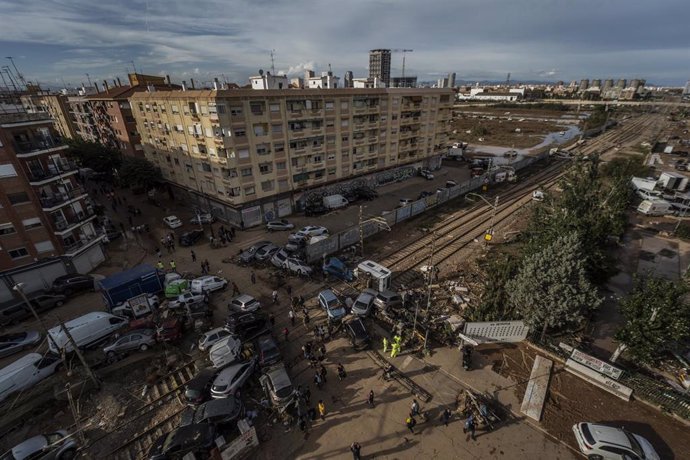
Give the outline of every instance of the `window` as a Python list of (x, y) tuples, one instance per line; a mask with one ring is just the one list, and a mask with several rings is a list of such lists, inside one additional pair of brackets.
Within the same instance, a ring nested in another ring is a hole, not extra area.
[(328, 153), (327, 159), (330, 160), (335, 160), (335, 153)]
[(282, 143), (278, 143), (274, 144), (274, 146), (275, 152), (284, 152), (284, 143), (280, 142)]
[(13, 224), (9, 223), (2, 223), (4, 224), (0, 224), (0, 236), (12, 234), (16, 232), (15, 228), (14, 228)]
[(334, 127), (335, 122), (334, 119), (327, 119), (326, 122), (326, 127), (329, 128)]
[(17, 259), (25, 257), (29, 255), (28, 251), (26, 248), (22, 247), (23, 248), (19, 248), (8, 251), (8, 253), (12, 259)]
[(255, 187), (253, 186), (249, 186), (244, 188), (244, 192), (246, 196), (254, 195), (255, 193)]
[(284, 161), (280, 161), (282, 162), (276, 162), (276, 169), (279, 170), (285, 170), (286, 168), (286, 162)]
[(174, 114), (180, 113), (179, 112), (179, 107), (176, 105), (172, 105), (171, 107), (173, 115)]
[(35, 243), (34, 245), (37, 252), (40, 253), (52, 251), (54, 250), (54, 246), (52, 242), (50, 240), (46, 240), (46, 241)]
[(264, 103), (262, 102), (251, 102), (250, 105), (250, 109), (253, 115), (262, 115), (264, 111), (265, 107)]
[(206, 163), (201, 163), (201, 167), (203, 172), (211, 172), (211, 168), (210, 164)]
[(206, 127), (205, 130), (205, 135), (210, 138), (214, 137), (214, 133), (213, 128)]
[(313, 156), (313, 162), (315, 163), (319, 163), (323, 161), (323, 159), (321, 155), (317, 155)]
[(234, 187), (230, 189), (227, 192), (229, 196), (240, 196), (241, 192), (241, 191), (240, 187)]
[(272, 172), (272, 164), (270, 163), (263, 163), (259, 165), (261, 175), (262, 174), (268, 174)]
[(288, 188), (288, 179), (279, 179), (278, 182), (278, 186), (280, 190), (284, 190)]
[(0, 178), (15, 177), (17, 176), (16, 170), (12, 164), (3, 164), (1, 165), (0, 166)]
[(348, 102), (346, 101), (341, 101), (340, 108), (344, 111), (348, 109)]
[(280, 110), (280, 104), (270, 104), (269, 107), (270, 111), (273, 112), (279, 112)]
[(349, 140), (349, 135), (342, 135), (341, 138), (341, 142), (343, 143), (347, 143)]
[(268, 180), (270, 181), (265, 181), (261, 183), (262, 191), (266, 192), (268, 191), (272, 191), (274, 188), (274, 181), (272, 180)]
[(25, 192), (18, 192), (20, 193), (15, 193), (7, 194), (8, 199), (11, 204), (14, 205), (29, 202), (30, 200), (28, 194)]
[(43, 226), (42, 225), (40, 218), (36, 217), (32, 218), (22, 220), (22, 223), (26, 230), (39, 227)]
[(270, 153), (270, 151), (267, 144), (261, 144), (256, 147), (257, 154), (260, 155), (266, 155)]
[(264, 125), (260, 124), (257, 124), (253, 125), (253, 131), (255, 136), (262, 136), (266, 135)]
[(334, 102), (332, 101), (327, 101), (326, 100), (325, 105), (326, 110), (333, 110), (334, 106)]
[(329, 168), (328, 171), (328, 175), (331, 176), (336, 175), (336, 168)]
[(324, 171), (323, 169), (321, 170), (315, 171), (314, 176), (315, 179), (320, 179), (324, 177)]
[(282, 132), (282, 124), (272, 124), (271, 127), (272, 133), (277, 134), (283, 133)]
[(219, 104), (216, 106), (216, 110), (218, 114), (225, 114), (226, 112), (226, 110), (225, 105)]
[(246, 136), (246, 132), (243, 128), (239, 128), (234, 130), (234, 135), (238, 137), (242, 137)]
[(243, 112), (242, 107), (240, 106), (231, 106), (230, 110), (231, 116), (242, 116)]
[(249, 157), (249, 150), (247, 149), (242, 149), (238, 150), (238, 155), (240, 159), (247, 158)]
[(245, 177), (252, 176), (252, 168), (250, 167), (248, 168), (242, 168), (241, 171), (240, 170), (242, 176)]

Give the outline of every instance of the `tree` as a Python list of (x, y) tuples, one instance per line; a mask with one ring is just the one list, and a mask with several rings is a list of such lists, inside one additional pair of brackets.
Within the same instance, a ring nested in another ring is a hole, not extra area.
[(162, 181), (162, 176), (160, 170), (152, 163), (144, 158), (134, 157), (125, 157), (122, 162), (122, 166), (119, 168), (118, 173), (121, 185), (128, 187), (145, 187), (157, 184)]
[(481, 302), (471, 313), (471, 317), (472, 321), (498, 321), (515, 319), (515, 314), (509, 302), (509, 292), (506, 288), (506, 283), (515, 276), (520, 265), (520, 259), (510, 254), (503, 254), (489, 260), (487, 264), (483, 269), (486, 276), (485, 286), (485, 290), (482, 295)]
[(119, 150), (104, 145), (96, 142), (90, 142), (82, 140), (73, 140), (69, 142), (68, 155), (79, 163), (81, 167), (93, 169), (96, 172), (112, 174), (114, 170), (118, 169), (122, 162), (122, 155)]
[(599, 296), (595, 287), (588, 281), (582, 254), (582, 247), (577, 232), (571, 232), (558, 238), (538, 252), (527, 256), (516, 276), (506, 284), (506, 289), (509, 293), (509, 302), (533, 330), (541, 328), (541, 339), (543, 340), (549, 327), (561, 329), (580, 325), (586, 314), (599, 307), (602, 300)]
[(650, 277), (645, 279), (636, 277), (632, 292), (620, 301), (620, 310), (626, 321), (623, 327), (616, 332), (615, 339), (621, 343), (614, 359), (624, 350), (634, 359), (639, 362), (651, 364), (665, 351), (670, 349), (677, 343), (690, 339), (690, 304), (686, 302), (684, 298), (688, 291), (688, 287), (684, 284), (663, 279)]

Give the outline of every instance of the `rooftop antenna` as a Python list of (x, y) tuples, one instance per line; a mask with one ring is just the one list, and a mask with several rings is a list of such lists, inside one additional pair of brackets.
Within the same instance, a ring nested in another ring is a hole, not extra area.
[(331, 66), (330, 62), (328, 65), (329, 73), (332, 72)]
[(506, 80), (506, 86), (509, 87), (510, 85), (511, 74), (512, 73), (508, 72)]
[(8, 56), (9, 57), (5, 57), (11, 62), (14, 69), (16, 73), (18, 79), (26, 88), (27, 84), (26, 81), (23, 76), (19, 71), (12, 57)]
[(133, 68), (135, 75), (137, 72), (135, 65), (134, 60), (129, 61), (132, 63)]
[(14, 90), (15, 91), (17, 91), (17, 87), (16, 85), (10, 69), (8, 66), (3, 66), (2, 69), (4, 70), (7, 75)]
[(271, 58), (271, 69), (272, 75), (275, 75), (274, 57), (274, 55), (275, 51), (276, 50), (272, 49), (270, 54)]
[(93, 86), (88, 73), (84, 74), (87, 76), (88, 84), (89, 82), (89, 87), (92, 87)]

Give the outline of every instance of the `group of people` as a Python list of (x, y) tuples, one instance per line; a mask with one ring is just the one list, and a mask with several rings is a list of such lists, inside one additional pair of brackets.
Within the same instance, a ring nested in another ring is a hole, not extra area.
[[(401, 335), (396, 334), (393, 338), (391, 344), (391, 349), (390, 358), (394, 358), (400, 353), (401, 349), (402, 339)], [(389, 341), (385, 336), (383, 339), (383, 353), (385, 354), (388, 350)]]
[[(166, 236), (162, 236), (160, 240), (161, 244), (168, 252), (168, 254), (173, 253), (175, 250), (175, 238), (174, 233), (170, 232)], [(160, 258), (160, 250), (156, 251), (158, 252)]]

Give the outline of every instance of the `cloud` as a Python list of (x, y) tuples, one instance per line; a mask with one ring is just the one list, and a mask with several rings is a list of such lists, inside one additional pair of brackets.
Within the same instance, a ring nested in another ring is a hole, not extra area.
[(282, 73), (289, 76), (298, 75), (303, 76), (306, 70), (314, 70), (318, 67), (314, 61), (307, 61), (309, 62), (304, 62), (289, 66), (288, 70), (281, 70), (277, 73)]

